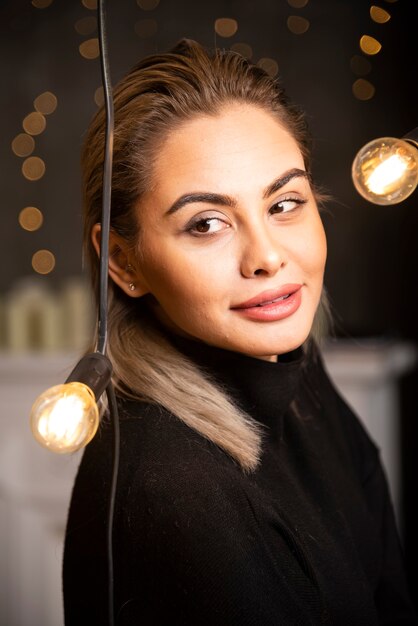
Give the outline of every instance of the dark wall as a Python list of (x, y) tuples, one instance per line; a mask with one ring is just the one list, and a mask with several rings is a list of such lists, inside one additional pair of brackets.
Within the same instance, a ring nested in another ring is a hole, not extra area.
[[(330, 245), (326, 281), (334, 308), (338, 334), (415, 336), (414, 297), (416, 194), (403, 204), (384, 208), (369, 204), (357, 195), (350, 180), (351, 160), (360, 146), (375, 136), (401, 136), (417, 125), (416, 94), (417, 57), (412, 30), (413, 3), (404, 1), (380, 3), (393, 15), (387, 24), (377, 24), (370, 19), (368, 2), (345, 0), (310, 0), (303, 9), (294, 9), (284, 0), (213, 1), (199, 4), (188, 0), (162, 0), (154, 11), (143, 11), (134, 0), (108, 1), (109, 31), (112, 75), (115, 83), (142, 55), (166, 48), (183, 36), (193, 37), (208, 45), (229, 46), (238, 41), (252, 46), (254, 62), (265, 56), (277, 60), (279, 74), (291, 97), (306, 110), (315, 139), (314, 175), (334, 197), (324, 218)], [(80, 2), (65, 3), (54, 1), (47, 9), (37, 9), (25, 0), (4, 2), (0, 10), (2, 81), (0, 96), (0, 137), (2, 218), (0, 290), (7, 290), (17, 278), (32, 273), (30, 260), (35, 249), (51, 248), (56, 257), (56, 269), (42, 280), (53, 285), (81, 271), (80, 232), (79, 152), (85, 128), (96, 107), (93, 96), (100, 83), (99, 62), (82, 58), (77, 46), (90, 36), (79, 35), (73, 26), (78, 19), (95, 14)], [(21, 130), (22, 119), (33, 109), (33, 98), (48, 89), (58, 96), (58, 109), (47, 118), (47, 129), (37, 137), (35, 153), (46, 161), (46, 175), (36, 183), (25, 180), (20, 171), (22, 159), (12, 153), (10, 142)], [(378, 55), (369, 58), (373, 70), (365, 77), (377, 87), (374, 98), (362, 102), (352, 95), (352, 84), (357, 77), (350, 68), (351, 56), (361, 54), (358, 43), (362, 33), (376, 36), (384, 46)], [(33, 234), (20, 229), (17, 219), (20, 210), (27, 205), (39, 206), (46, 217), (42, 228)], [(232, 39), (216, 36), (213, 25), (216, 17), (235, 17), (239, 27)], [(287, 29), (286, 20), (290, 14), (306, 17), (311, 26), (304, 35), (295, 35)], [(135, 35), (134, 25), (140, 19), (156, 19), (157, 33), (146, 40)]]

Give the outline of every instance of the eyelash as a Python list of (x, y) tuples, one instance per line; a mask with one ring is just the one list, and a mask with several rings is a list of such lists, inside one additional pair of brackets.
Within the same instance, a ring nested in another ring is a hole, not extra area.
[[(213, 235), (230, 227), (230, 224), (218, 217), (212, 216), (206, 217), (199, 217), (193, 220), (186, 226), (185, 231), (196, 237), (201, 237)], [(269, 212), (274, 215), (277, 214), (281, 215), (292, 212), (306, 203), (306, 199), (291, 197), (287, 197), (275, 203), (270, 207)], [(212, 233), (207, 231), (205, 232), (198, 232), (197, 227), (202, 224), (207, 225), (214, 221), (221, 222), (226, 226)], [(277, 212), (272, 209), (288, 202), (295, 203), (297, 206), (286, 211), (281, 211)]]
[[(296, 197), (286, 197), (288, 198), (284, 198), (279, 201), (275, 203), (270, 207), (269, 212), (275, 214), (279, 214), (290, 213), (305, 204), (306, 204), (307, 200), (302, 198)], [(276, 207), (282, 205), (287, 202), (291, 202), (296, 204), (297, 206), (292, 209), (290, 209), (287, 211), (281, 211), (277, 212), (275, 211), (271, 211)]]
[(220, 230), (213, 233), (203, 232), (197, 232), (197, 227), (201, 224), (207, 224), (214, 221), (221, 222), (225, 224), (226, 228), (230, 228), (228, 223), (218, 217), (211, 216), (207, 217), (200, 217), (196, 219), (191, 221), (187, 226), (185, 230), (192, 235), (196, 237), (208, 236), (215, 234), (224, 228), (218, 229)]

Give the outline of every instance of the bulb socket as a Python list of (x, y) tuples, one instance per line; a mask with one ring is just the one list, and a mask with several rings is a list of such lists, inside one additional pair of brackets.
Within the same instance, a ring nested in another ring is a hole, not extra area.
[(417, 127), (411, 131), (401, 138), (404, 140), (412, 144), (417, 148), (418, 148), (418, 127)]
[(104, 355), (98, 352), (87, 354), (80, 360), (67, 378), (66, 383), (75, 382), (85, 383), (93, 392), (97, 401), (106, 389), (111, 379), (113, 369), (110, 360)]

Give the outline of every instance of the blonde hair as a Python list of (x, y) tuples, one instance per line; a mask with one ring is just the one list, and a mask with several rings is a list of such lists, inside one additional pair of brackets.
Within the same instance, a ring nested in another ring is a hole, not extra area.
[[(309, 174), (310, 139), (302, 113), (289, 103), (280, 85), (262, 70), (236, 53), (220, 50), (209, 53), (194, 41), (183, 40), (168, 53), (144, 58), (114, 89), (115, 120), (112, 183), (112, 203), (111, 228), (125, 239), (134, 253), (141, 228), (136, 221), (134, 207), (144, 193), (152, 188), (153, 164), (166, 135), (183, 122), (199, 115), (216, 115), (227, 103), (238, 102), (253, 104), (273, 114), (292, 135), (299, 146)], [(192, 362), (172, 346), (143, 301), (129, 297), (111, 281), (109, 287), (109, 301), (108, 354), (114, 366), (114, 382), (119, 394), (162, 405), (186, 424), (223, 449), (246, 471), (254, 470), (260, 458), (262, 433), (260, 425), (245, 414)], [(104, 153), (105, 113), (102, 107), (92, 120), (85, 142), (82, 158), (84, 201), (84, 246), (91, 267), (93, 287), (98, 291), (98, 268), (97, 257), (91, 239), (92, 228), (101, 219), (103, 158)], [(317, 320), (324, 316), (318, 311)]]

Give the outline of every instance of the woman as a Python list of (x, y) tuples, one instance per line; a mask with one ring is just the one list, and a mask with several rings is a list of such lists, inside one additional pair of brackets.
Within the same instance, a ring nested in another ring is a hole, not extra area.
[[(303, 116), (289, 104), (276, 81), (235, 53), (218, 51), (211, 55), (194, 42), (182, 41), (172, 52), (144, 59), (115, 88), (115, 140), (109, 273), (111, 280), (109, 355), (113, 363), (121, 413), (121, 460), (114, 526), (115, 610), (117, 624), (258, 625), (323, 624), (416, 624), (406, 587), (391, 505), (376, 446), (329, 382), (312, 336), (320, 314), (326, 244), (309, 167), (309, 143)], [(106, 512), (110, 478), (112, 434), (106, 419), (83, 457), (74, 489), (68, 522), (64, 562), (64, 592), (66, 624), (106, 624)], [(100, 228), (104, 111), (100, 110), (90, 126), (83, 155), (86, 245), (96, 286)]]

